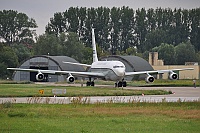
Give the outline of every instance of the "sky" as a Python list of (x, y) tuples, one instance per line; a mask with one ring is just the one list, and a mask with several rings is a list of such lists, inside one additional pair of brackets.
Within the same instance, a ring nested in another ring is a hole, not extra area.
[(135, 10), (139, 8), (146, 8), (144, 9), (152, 8), (156, 9), (157, 7), (166, 8), (173, 8), (171, 9), (177, 8), (188, 9), (199, 8), (200, 6), (200, 0), (0, 0), (0, 10), (16, 10), (16, 11), (24, 13), (28, 15), (28, 17), (35, 19), (38, 26), (37, 30), (36, 28), (36, 32), (39, 36), (45, 32), (45, 27), (56, 12), (63, 12), (70, 8), (71, 7), (88, 7), (88, 8), (92, 7), (96, 8), (101, 6), (110, 8), (114, 7), (118, 7), (127, 6), (134, 9)]

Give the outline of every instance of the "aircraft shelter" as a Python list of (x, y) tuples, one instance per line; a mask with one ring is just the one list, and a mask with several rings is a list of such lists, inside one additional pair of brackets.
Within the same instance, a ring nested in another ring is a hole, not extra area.
[[(68, 62), (73, 62), (78, 63), (76, 60), (67, 56), (52, 56), (42, 55), (40, 56), (34, 56), (28, 59), (19, 66), (20, 68), (33, 69), (51, 70), (68, 71), (85, 71), (85, 69), (81, 66), (74, 65), (68, 64), (63, 63), (63, 61)], [(31, 81), (36, 82), (36, 72), (31, 72), (15, 71), (13, 75), (13, 80), (16, 81)], [(43, 82), (59, 82), (66, 81), (66, 77), (69, 75), (53, 75), (45, 74), (45, 80), (44, 78)]]

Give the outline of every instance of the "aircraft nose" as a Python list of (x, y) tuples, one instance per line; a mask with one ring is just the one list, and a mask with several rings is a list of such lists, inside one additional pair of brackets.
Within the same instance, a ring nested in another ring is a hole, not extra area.
[(118, 69), (118, 76), (124, 76), (125, 74), (125, 69)]

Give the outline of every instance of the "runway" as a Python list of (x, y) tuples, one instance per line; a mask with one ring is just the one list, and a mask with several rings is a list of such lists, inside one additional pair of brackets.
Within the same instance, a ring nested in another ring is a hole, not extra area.
[[(6, 98), (0, 98), (0, 104), (7, 102), (18, 103), (28, 103), (28, 104), (32, 103), (51, 104), (75, 104), (79, 103), (84, 104), (92, 103), (90, 104), (101, 103), (127, 103), (146, 102), (189, 102), (200, 101), (200, 87), (195, 88), (193, 87), (127, 87), (123, 89), (133, 89), (138, 90), (136, 89), (145, 90), (154, 90), (158, 89), (159, 90), (163, 90), (172, 91), (173, 93), (174, 94), (166, 95), (144, 95), (146, 94), (139, 96), (112, 96), (84, 97), (26, 97)], [(78, 85), (76, 84), (72, 84), (76, 86)], [(100, 86), (102, 85), (97, 85)]]

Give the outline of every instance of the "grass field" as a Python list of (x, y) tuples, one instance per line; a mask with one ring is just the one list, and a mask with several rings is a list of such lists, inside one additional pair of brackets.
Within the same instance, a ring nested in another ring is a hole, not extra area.
[(167, 133), (171, 132), (184, 133), (200, 133), (200, 102), (182, 103), (164, 103), (149, 103), (115, 104), (87, 104), (74, 106), (73, 104), (69, 105), (62, 105), (54, 104), (56, 105), (40, 104), (14, 104), (6, 103), (0, 105), (0, 132), (5, 133), (11, 132), (12, 133), (33, 133), (37, 132), (44, 133), (59, 133), (63, 132), (70, 133), (120, 133), (124, 132), (128, 133), (139, 132), (146, 132), (150, 133), (161, 132)]
[[(8, 102), (2, 103), (0, 105), (0, 133), (33, 133), (37, 132), (42, 133), (110, 133), (135, 133), (142, 132), (153, 133), (157, 132), (168, 133), (200, 133), (200, 102), (186, 102), (168, 103), (164, 101), (160, 103), (147, 103), (143, 102), (123, 103), (118, 104), (112, 103), (98, 103), (92, 104), (75, 102), (71, 104), (63, 105), (65, 104), (16, 104)], [(51, 90), (56, 88), (61, 89), (67, 89), (67, 96), (82, 96), (115, 95), (140, 95), (143, 93), (153, 94), (170, 93), (160, 90), (156, 91), (154, 90), (149, 92), (142, 90), (128, 90), (117, 88), (91, 87), (74, 87), (58, 86), (42, 85), (22, 83), (18, 84), (10, 82), (6, 83), (4, 82), (0, 82), (0, 97), (4, 97), (11, 96), (9, 97), (40, 96), (52, 96)], [(175, 81), (176, 86), (181, 84), (187, 86), (191, 85), (191, 81)], [(149, 85), (142, 82), (132, 82), (133, 86)], [(154, 84), (168, 84), (168, 81), (160, 81)], [(45, 91), (44, 95), (38, 94), (41, 89)], [(106, 82), (106, 84), (111, 84), (111, 82)]]
[[(122, 96), (141, 95), (143, 93), (146, 95), (161, 95), (168, 94), (172, 93), (170, 91), (160, 90), (130, 90), (118, 88), (114, 88), (96, 87), (84, 87), (64, 86), (51, 86), (47, 85), (29, 84), (0, 84), (0, 97), (33, 97), (37, 96), (38, 97), (42, 96), (45, 97), (49, 96), (53, 96), (52, 89), (66, 89), (67, 93), (59, 96), (65, 96), (69, 97), (74, 96)], [(40, 90), (44, 90), (44, 94), (40, 94), (39, 91)]]

